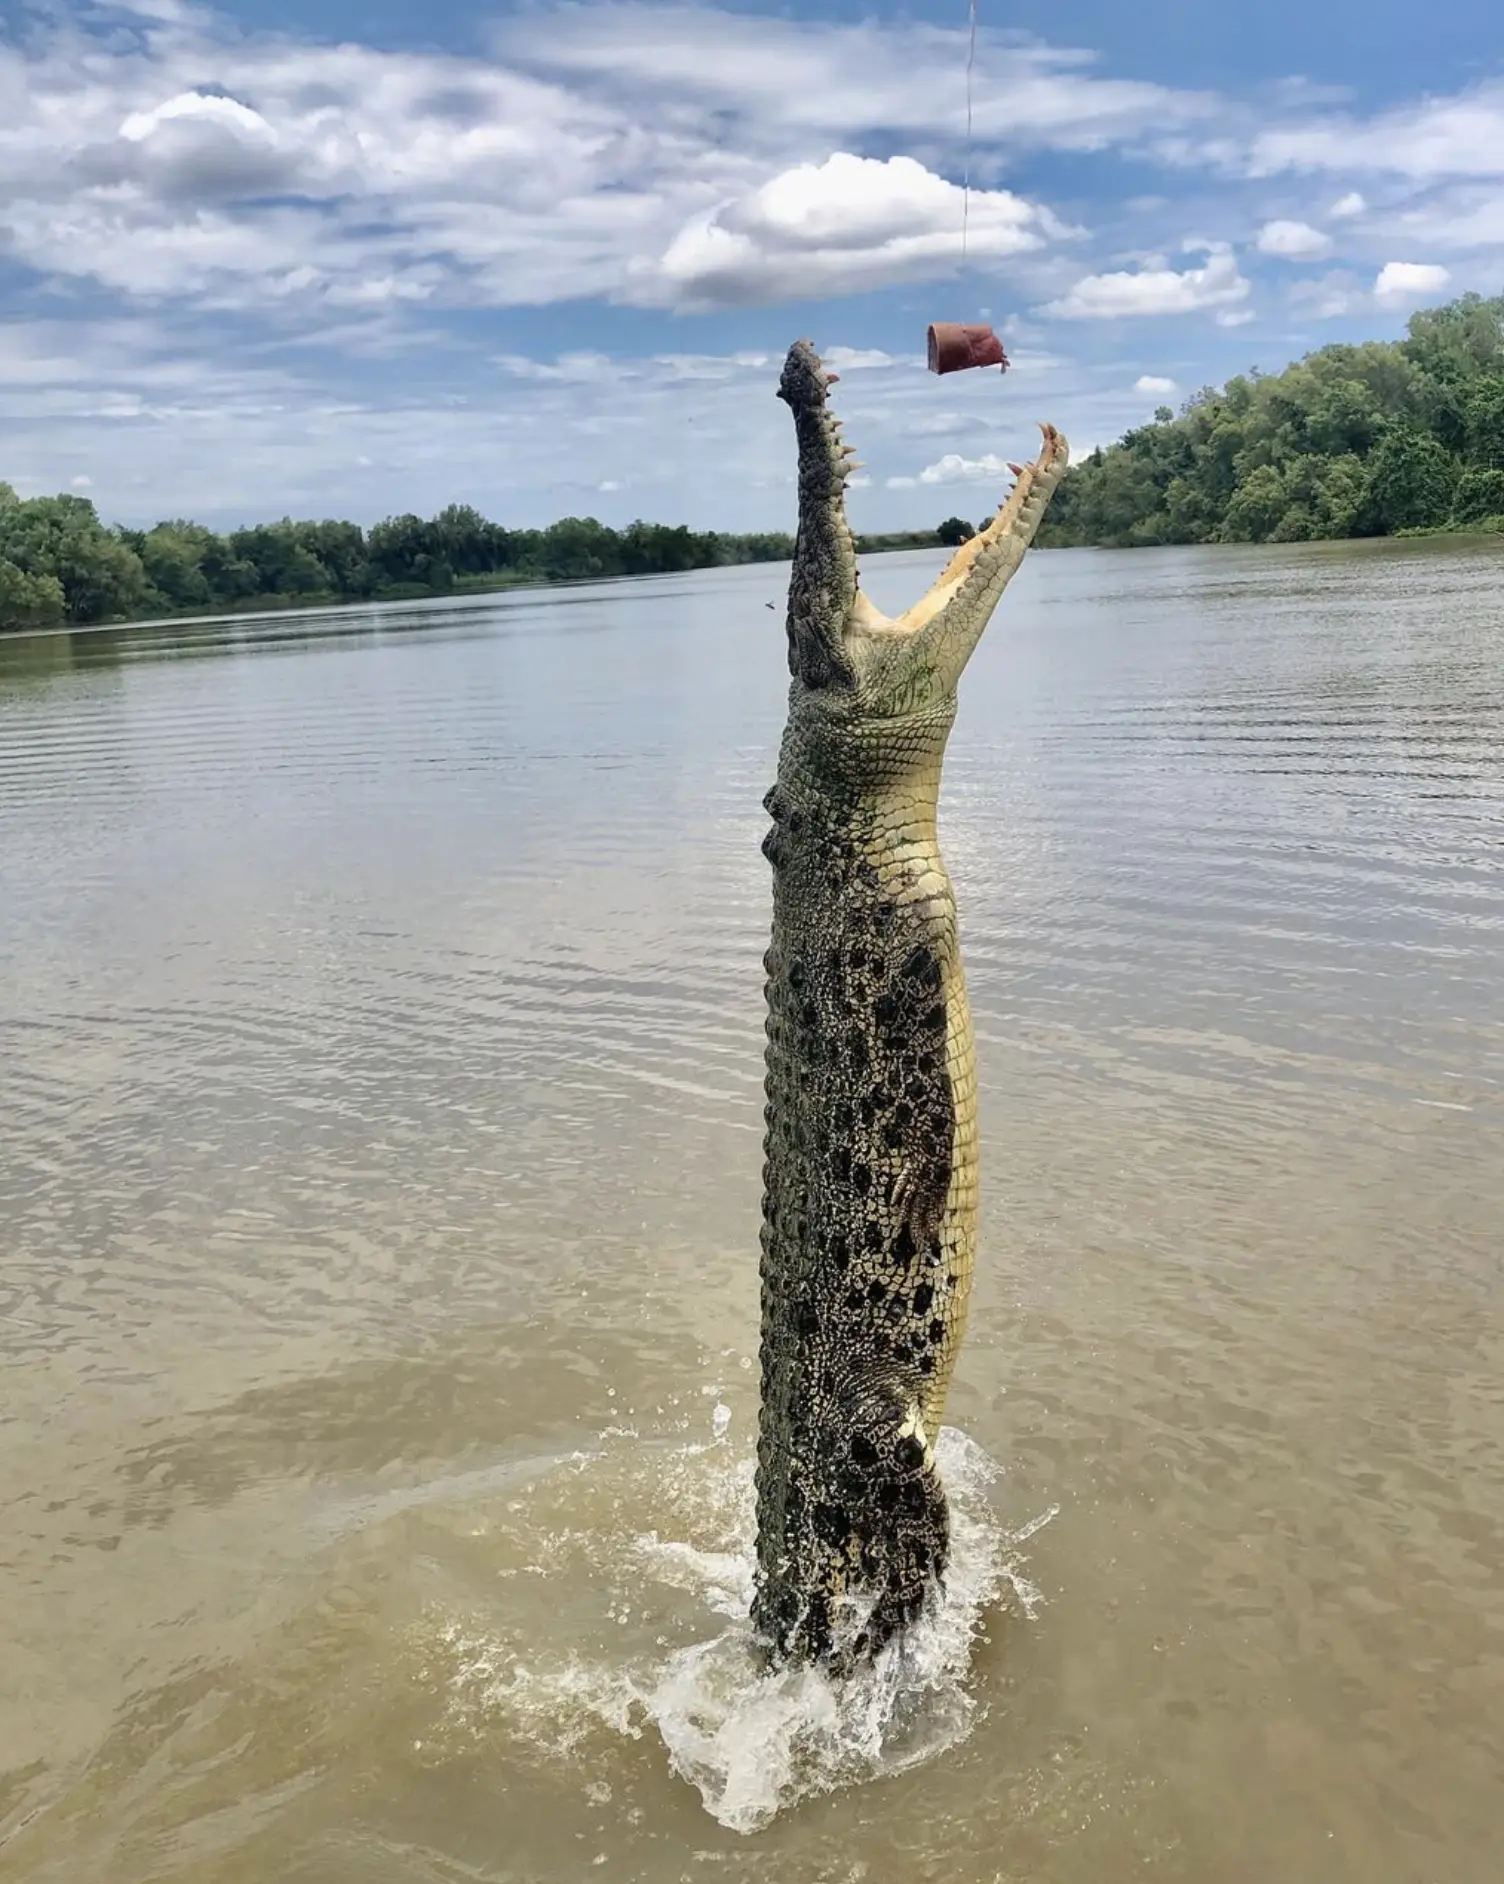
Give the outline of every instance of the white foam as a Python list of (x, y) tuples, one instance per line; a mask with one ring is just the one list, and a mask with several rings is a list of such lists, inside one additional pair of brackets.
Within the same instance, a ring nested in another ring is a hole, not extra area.
[(660, 1646), (654, 1657), (628, 1656), (615, 1666), (524, 1666), (498, 1645), (468, 1631), (453, 1631), (447, 1641), (459, 1668), (451, 1683), (455, 1703), (466, 1715), (503, 1713), (525, 1728), (533, 1745), (575, 1758), (587, 1733), (600, 1728), (637, 1738), (650, 1729), (660, 1736), (673, 1772), (696, 1788), (708, 1813), (739, 1834), (757, 1831), (800, 1799), (910, 1768), (951, 1748), (971, 1730), (978, 1705), (967, 1681), (972, 1647), (987, 1612), (1007, 1588), (1023, 1615), (1031, 1617), (1041, 1598), (1023, 1574), (1016, 1547), (1055, 1515), (1053, 1508), (1011, 1534), (1000, 1524), (987, 1494), (999, 1470), (974, 1441), (948, 1427), (939, 1436), (936, 1455), (951, 1507), (952, 1545), (944, 1588), (915, 1626), (868, 1665), (840, 1682), (808, 1668), (761, 1675), (754, 1660), (748, 1613), (755, 1568), (753, 1461), (735, 1457), (719, 1433), (713, 1444), (686, 1446), (665, 1475), (682, 1497), (691, 1489), (698, 1542), (650, 1531), (625, 1541), (625, 1571), (640, 1583), (683, 1593), (723, 1626), (687, 1647)]
[[(769, 1676), (757, 1672), (745, 1617), (752, 1583), (752, 1553), (704, 1562), (709, 1605), (738, 1619), (719, 1636), (673, 1654), (652, 1686), (640, 1695), (645, 1713), (664, 1741), (673, 1770), (696, 1787), (713, 1818), (743, 1834), (758, 1830), (799, 1799), (909, 1768), (935, 1756), (965, 1738), (977, 1708), (966, 1681), (973, 1641), (986, 1610), (1009, 1584), (1028, 1615), (1040, 1599), (1011, 1561), (1013, 1540), (996, 1519), (985, 1493), (998, 1470), (979, 1446), (957, 1430), (943, 1429), (936, 1453), (951, 1505), (953, 1550), (943, 1592), (913, 1629), (882, 1652), (873, 1664), (838, 1682), (812, 1669), (791, 1669)], [(650, 1540), (660, 1562), (674, 1548)], [(1026, 1528), (1031, 1536), (1053, 1514), (1052, 1510)]]

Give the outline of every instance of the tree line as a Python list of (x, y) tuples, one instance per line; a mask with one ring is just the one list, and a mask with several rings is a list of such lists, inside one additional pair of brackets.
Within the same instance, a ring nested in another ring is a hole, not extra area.
[(162, 521), (147, 531), (105, 526), (89, 499), (70, 494), (21, 500), (8, 485), (0, 484), (0, 627), (22, 628), (128, 619), (152, 615), (420, 596), (480, 587), (669, 572), (790, 557), (793, 539), (776, 531), (737, 535), (637, 522), (618, 532), (591, 518), (565, 518), (543, 529), (508, 529), (468, 505), (452, 504), (430, 520), (402, 514), (365, 529), (351, 522), (282, 520), (220, 535), (190, 520)]
[(1414, 314), (1400, 342), (1325, 346), (1275, 376), (1254, 371), (1193, 395), (1176, 415), (1168, 406), (1107, 450), (1098, 449), (1065, 474), (1037, 541), (1046, 546), (1286, 542), (1439, 530), (1504, 531), (1504, 299), (1469, 294), (1447, 305)]
[[(1504, 530), (1504, 297), (1469, 296), (1411, 316), (1403, 341), (1326, 346), (1275, 376), (1252, 372), (1193, 395), (1177, 417), (1170, 409), (1070, 469), (1056, 493), (1039, 539), (1041, 546), (1279, 542), (1443, 529)], [(282, 520), (220, 535), (190, 520), (162, 521), (147, 531), (105, 526), (88, 498), (70, 494), (24, 500), (0, 482), (0, 629), (23, 629), (174, 614), (419, 596), (484, 587), (662, 573), (790, 558), (794, 539), (782, 532), (732, 534), (637, 522), (617, 531), (592, 518), (567, 517), (543, 529), (510, 529), (459, 503), (426, 520), (408, 513), (364, 529), (352, 522)], [(951, 516), (936, 529), (857, 538), (864, 552), (958, 543), (973, 532), (965, 520)]]
[[(366, 531), (353, 522), (281, 520), (220, 535), (190, 520), (163, 521), (146, 531), (104, 525), (90, 499), (71, 494), (21, 500), (10, 486), (0, 482), (0, 630), (335, 602), (405, 599), (487, 587), (600, 579), (790, 559), (794, 538), (781, 532), (729, 534), (640, 522), (617, 531), (590, 517), (562, 519), (543, 529), (511, 529), (490, 521), (470, 505), (452, 504), (427, 521), (411, 514), (386, 519)], [(970, 526), (950, 518), (939, 529), (856, 539), (860, 550), (929, 547)]]

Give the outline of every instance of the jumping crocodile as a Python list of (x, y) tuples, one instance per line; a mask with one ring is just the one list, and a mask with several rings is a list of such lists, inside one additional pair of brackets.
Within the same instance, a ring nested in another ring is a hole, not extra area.
[(826, 397), (835, 376), (803, 340), (789, 350), (778, 394), (793, 409), (798, 445), (798, 526), (788, 608), (789, 710), (762, 850), (773, 867), (774, 913), (767, 979), (761, 1370), (754, 1631), (765, 1665), (812, 1664), (846, 1675), (916, 1619), (946, 1571), (950, 1517), (932, 1451), (963, 1330), (974, 1259), (977, 1207), (977, 1089), (973, 1037), (958, 950), (953, 889), (938, 850), (936, 816), (942, 761), (963, 669), (1037, 529), (1069, 457), (1065, 439), (1051, 427), (992, 522), (958, 549), (925, 597), (892, 621), (861, 592), (843, 493), (854, 464)]

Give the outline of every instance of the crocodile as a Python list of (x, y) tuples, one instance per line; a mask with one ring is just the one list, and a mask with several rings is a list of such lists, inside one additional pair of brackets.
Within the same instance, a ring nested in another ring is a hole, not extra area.
[(843, 496), (855, 462), (827, 399), (836, 377), (804, 339), (789, 349), (777, 394), (792, 408), (798, 447), (798, 523), (787, 616), (790, 699), (775, 783), (762, 802), (773, 823), (761, 847), (773, 870), (773, 923), (766, 967), (765, 1149), (761, 1271), (761, 1391), (756, 1475), (757, 1557), (751, 1624), (763, 1668), (815, 1665), (840, 1678), (870, 1660), (919, 1618), (946, 1571), (950, 1517), (933, 1450), (966, 1317), (978, 1222), (977, 1089), (974, 1044), (958, 948), (953, 888), (939, 853), (936, 823), (941, 767), (963, 669), (1038, 527), (1069, 458), (1065, 438), (1046, 424), (1038, 460), (1023, 467), (995, 518), (958, 548), (924, 598), (894, 620), (881, 614), (862, 591)]

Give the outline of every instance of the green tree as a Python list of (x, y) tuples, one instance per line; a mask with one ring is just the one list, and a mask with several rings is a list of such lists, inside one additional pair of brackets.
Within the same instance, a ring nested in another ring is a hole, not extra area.
[(394, 585), (422, 584), (434, 561), (434, 539), (429, 525), (411, 512), (383, 520), (373, 527), (367, 536), (367, 552), (371, 566), (386, 583)]
[(1306, 506), (1294, 503), (1284, 513), (1269, 533), (1266, 540), (1272, 543), (1284, 543), (1310, 540), (1317, 535), (1314, 520)]
[(91, 501), (72, 494), (0, 503), (0, 554), (26, 575), (55, 578), (61, 587), (68, 622), (93, 622), (131, 614), (147, 594), (147, 580), (140, 558), (119, 536), (103, 528)]
[(453, 572), (470, 575), (491, 574), (506, 568), (511, 560), (509, 533), (487, 519), (471, 505), (451, 504), (437, 514), (427, 527), (426, 552), (443, 558)]
[(1219, 525), (1218, 507), (1214, 494), (1206, 490), (1193, 476), (1177, 475), (1166, 487), (1163, 499), (1166, 541), (1174, 543), (1201, 543), (1214, 539)]
[(948, 547), (957, 547), (967, 541), (977, 533), (971, 524), (956, 516), (951, 516), (940, 523), (936, 530), (936, 534), (941, 544)]
[[(1174, 418), (1167, 411), (1072, 467), (1059, 487), (1038, 540), (1047, 544), (1298, 540), (1442, 526), (1456, 510), (1464, 470), (1504, 468), (1504, 299), (1473, 296), (1413, 316), (1404, 342), (1341, 344), (1317, 350), (1278, 374), (1248, 373), (1192, 395)], [(1466, 507), (1471, 516), (1489, 487), (1469, 485)]]
[(30, 574), (5, 558), (0, 557), (0, 632), (51, 627), (61, 624), (65, 616), (65, 599), (61, 584), (55, 576)]
[(550, 580), (581, 580), (605, 577), (622, 573), (621, 546), (616, 534), (594, 518), (568, 517), (553, 524), (543, 533), (539, 559), (542, 573)]
[(1290, 504), (1290, 494), (1283, 476), (1272, 464), (1256, 466), (1238, 487), (1229, 505), (1222, 524), (1221, 537), (1226, 542), (1263, 542), (1272, 535)]
[(1401, 353), (1430, 377), (1442, 383), (1460, 383), (1478, 374), (1504, 369), (1504, 296), (1488, 301), (1476, 293), (1469, 293), (1444, 306), (1416, 311), (1407, 322), (1407, 340), (1399, 344)]
[(1488, 469), (1504, 468), (1504, 371), (1481, 375), (1468, 385), (1462, 400), (1464, 449), (1472, 464)]
[(315, 559), (328, 587), (340, 595), (361, 596), (370, 592), (374, 580), (368, 557), (365, 537), (359, 526), (346, 521), (326, 520), (318, 522), (297, 522), (291, 526), (296, 547)]
[(1474, 466), (1464, 472), (1458, 483), (1452, 511), (1452, 519), (1461, 524), (1481, 522), (1485, 519), (1504, 519), (1504, 468)]
[(1348, 453), (1332, 459), (1316, 461), (1311, 506), (1316, 535), (1329, 538), (1345, 538), (1359, 533), (1367, 492), (1367, 478), (1363, 461), (1355, 454)]
[(214, 598), (202, 566), (203, 542), (179, 526), (163, 523), (144, 535), (136, 546), (149, 582), (168, 605), (176, 607), (204, 606)]
[[(614, 552), (624, 573), (680, 572), (689, 569), (714, 565), (720, 558), (717, 539), (697, 535), (684, 526), (656, 525), (637, 520), (621, 533)], [(597, 547), (585, 553), (610, 555)]]
[(236, 554), (226, 540), (205, 531), (204, 535), (209, 539), (203, 551), (200, 565), (210, 586), (212, 599), (216, 604), (232, 605), (258, 593), (259, 573), (252, 562)]
[(329, 573), (315, 553), (300, 539), (299, 528), (287, 517), (276, 523), (256, 526), (232, 533), (227, 543), (234, 558), (249, 565), (254, 572), (256, 594), (300, 596), (331, 592), (334, 586)]
[(671, 572), (730, 563), (789, 559), (793, 540), (785, 531), (730, 535), (639, 521), (620, 533), (593, 519), (567, 518), (543, 531), (507, 529), (468, 505), (452, 504), (427, 521), (410, 513), (386, 519), (367, 534), (352, 522), (284, 519), (232, 531), (227, 538), (183, 518), (161, 521), (148, 530), (104, 530), (89, 502), (73, 496), (22, 501), (11, 487), (0, 483), (0, 549), (11, 569), (5, 579), (7, 625), (45, 617), (59, 595), (66, 619), (87, 620), (180, 610), (231, 608), (264, 598), (296, 600), (447, 591), (460, 578), (578, 579), (629, 573)]
[(1383, 415), (1372, 392), (1361, 380), (1343, 377), (1320, 387), (1305, 421), (1306, 438), (1314, 452), (1331, 456), (1367, 452), (1383, 427)]
[(1433, 527), (1448, 518), (1459, 477), (1456, 462), (1434, 438), (1416, 431), (1397, 428), (1384, 435), (1367, 461), (1367, 509), (1379, 532), (1391, 534), (1401, 529)]

